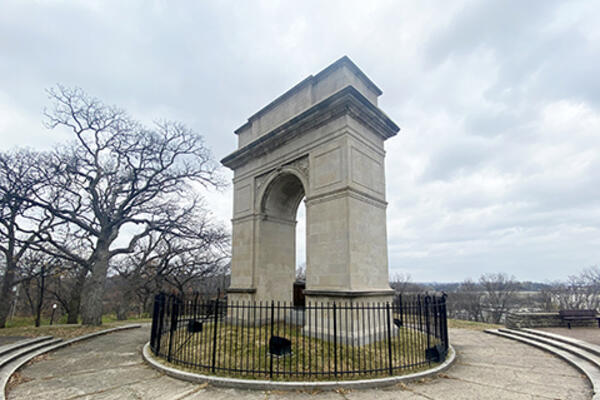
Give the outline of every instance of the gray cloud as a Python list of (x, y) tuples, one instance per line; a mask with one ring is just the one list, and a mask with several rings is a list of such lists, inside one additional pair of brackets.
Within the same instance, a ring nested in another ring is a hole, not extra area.
[[(118, 104), (147, 123), (159, 117), (180, 120), (202, 134), (219, 159), (235, 149), (236, 139), (232, 132), (250, 115), (308, 75), (347, 53), (385, 92), (379, 105), (403, 128), (400, 135), (387, 142), (387, 183), (390, 268), (410, 273), (415, 280), (458, 280), (484, 272), (505, 271), (523, 279), (559, 279), (600, 260), (600, 77), (595, 70), (600, 63), (600, 10), (593, 2), (515, 1), (414, 2), (358, 1), (256, 2), (61, 2), (4, 1), (0, 8), (0, 147), (21, 146), (46, 148), (69, 137), (65, 132), (47, 132), (41, 125), (43, 107), (48, 103), (43, 90), (59, 82), (79, 86), (109, 103)], [(213, 213), (226, 224), (231, 216), (231, 191), (206, 194)]]

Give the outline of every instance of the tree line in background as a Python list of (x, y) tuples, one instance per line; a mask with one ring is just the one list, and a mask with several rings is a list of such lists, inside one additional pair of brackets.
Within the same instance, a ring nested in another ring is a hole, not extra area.
[(410, 275), (400, 274), (392, 278), (391, 285), (398, 293), (410, 295), (434, 291), (447, 293), (448, 317), (453, 318), (481, 322), (485, 322), (498, 324), (504, 322), (507, 312), (551, 312), (569, 309), (591, 309), (600, 310), (600, 267), (591, 267), (571, 276), (564, 282), (539, 283), (535, 282), (518, 282), (515, 277), (502, 273), (484, 274), (476, 281), (468, 279), (460, 283), (438, 284), (425, 284), (411, 282)]
[(59, 128), (70, 132), (72, 140), (54, 147), (51, 151), (17, 150), (0, 152), (0, 328), (5, 326), (7, 317), (18, 309), (29, 309), (39, 323), (42, 310), (54, 301), (66, 312), (68, 323), (76, 323), (80, 317), (84, 324), (100, 325), (107, 308), (123, 319), (135, 303), (141, 312), (147, 309), (151, 296), (161, 290), (175, 291), (183, 295), (211, 279), (223, 280), (229, 261), (229, 238), (226, 230), (214, 221), (202, 202), (198, 189), (224, 187), (218, 168), (201, 137), (178, 122), (158, 121), (150, 128), (134, 120), (119, 108), (107, 105), (78, 89), (59, 86), (48, 91), (53, 107), (45, 112), (45, 123), (49, 129)]
[[(8, 316), (16, 313), (33, 315), (38, 326), (43, 315), (50, 313), (52, 304), (57, 304), (67, 323), (101, 324), (103, 313), (111, 312), (122, 320), (132, 313), (139, 315), (149, 313), (153, 296), (160, 291), (174, 292), (183, 297), (193, 295), (214, 296), (229, 286), (229, 238), (226, 230), (214, 221), (202, 202), (198, 189), (224, 187), (218, 168), (201, 137), (178, 122), (161, 121), (149, 128), (131, 118), (121, 109), (107, 105), (80, 90), (59, 86), (48, 91), (53, 107), (45, 112), (46, 124), (50, 129), (61, 128), (70, 132), (72, 140), (54, 147), (51, 151), (17, 150), (0, 152), (0, 328), (4, 328)], [(395, 275), (390, 284), (398, 293), (407, 294), (442, 291), (448, 295), (449, 317), (500, 324), (508, 311), (554, 311), (560, 309), (600, 309), (600, 267), (591, 267), (564, 282), (546, 283), (519, 282), (504, 273), (484, 274), (477, 281), (469, 280), (456, 284), (414, 284), (408, 275)], [(305, 271), (299, 267), (298, 277), (303, 279)]]

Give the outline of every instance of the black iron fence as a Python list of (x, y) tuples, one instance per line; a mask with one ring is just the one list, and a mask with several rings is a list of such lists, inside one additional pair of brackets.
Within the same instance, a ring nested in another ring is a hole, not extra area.
[(253, 378), (286, 379), (343, 379), (409, 373), (443, 361), (448, 351), (448, 340), (445, 296), (417, 296), (403, 299), (399, 296), (389, 303), (329, 303), (307, 304), (302, 308), (276, 302), (234, 303), (222, 300), (204, 301), (191, 300), (183, 301), (177, 297), (160, 294), (155, 299), (150, 344), (153, 354), (169, 362), (206, 373)]

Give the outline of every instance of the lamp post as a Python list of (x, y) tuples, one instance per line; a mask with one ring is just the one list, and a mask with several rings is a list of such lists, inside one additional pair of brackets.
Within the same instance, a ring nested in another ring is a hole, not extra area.
[(53, 324), (53, 320), (55, 311), (57, 309), (57, 305), (56, 303), (52, 305), (52, 311), (51, 315), (50, 324), (51, 325)]

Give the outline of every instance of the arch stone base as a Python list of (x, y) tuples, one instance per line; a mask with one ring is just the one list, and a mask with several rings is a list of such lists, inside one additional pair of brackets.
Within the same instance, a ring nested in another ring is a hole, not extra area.
[(295, 231), (297, 206), (305, 197), (306, 213), (306, 298), (307, 302), (370, 303), (390, 301), (393, 293), (389, 286), (387, 247), (384, 157), (384, 141), (397, 133), (399, 129), (377, 106), (377, 100), (382, 92), (351, 60), (343, 57), (316, 75), (310, 76), (255, 114), (235, 132), (238, 136), (238, 149), (221, 162), (234, 171), (234, 206), (232, 224), (232, 278), (228, 295), (231, 301), (291, 302), (295, 268)]

